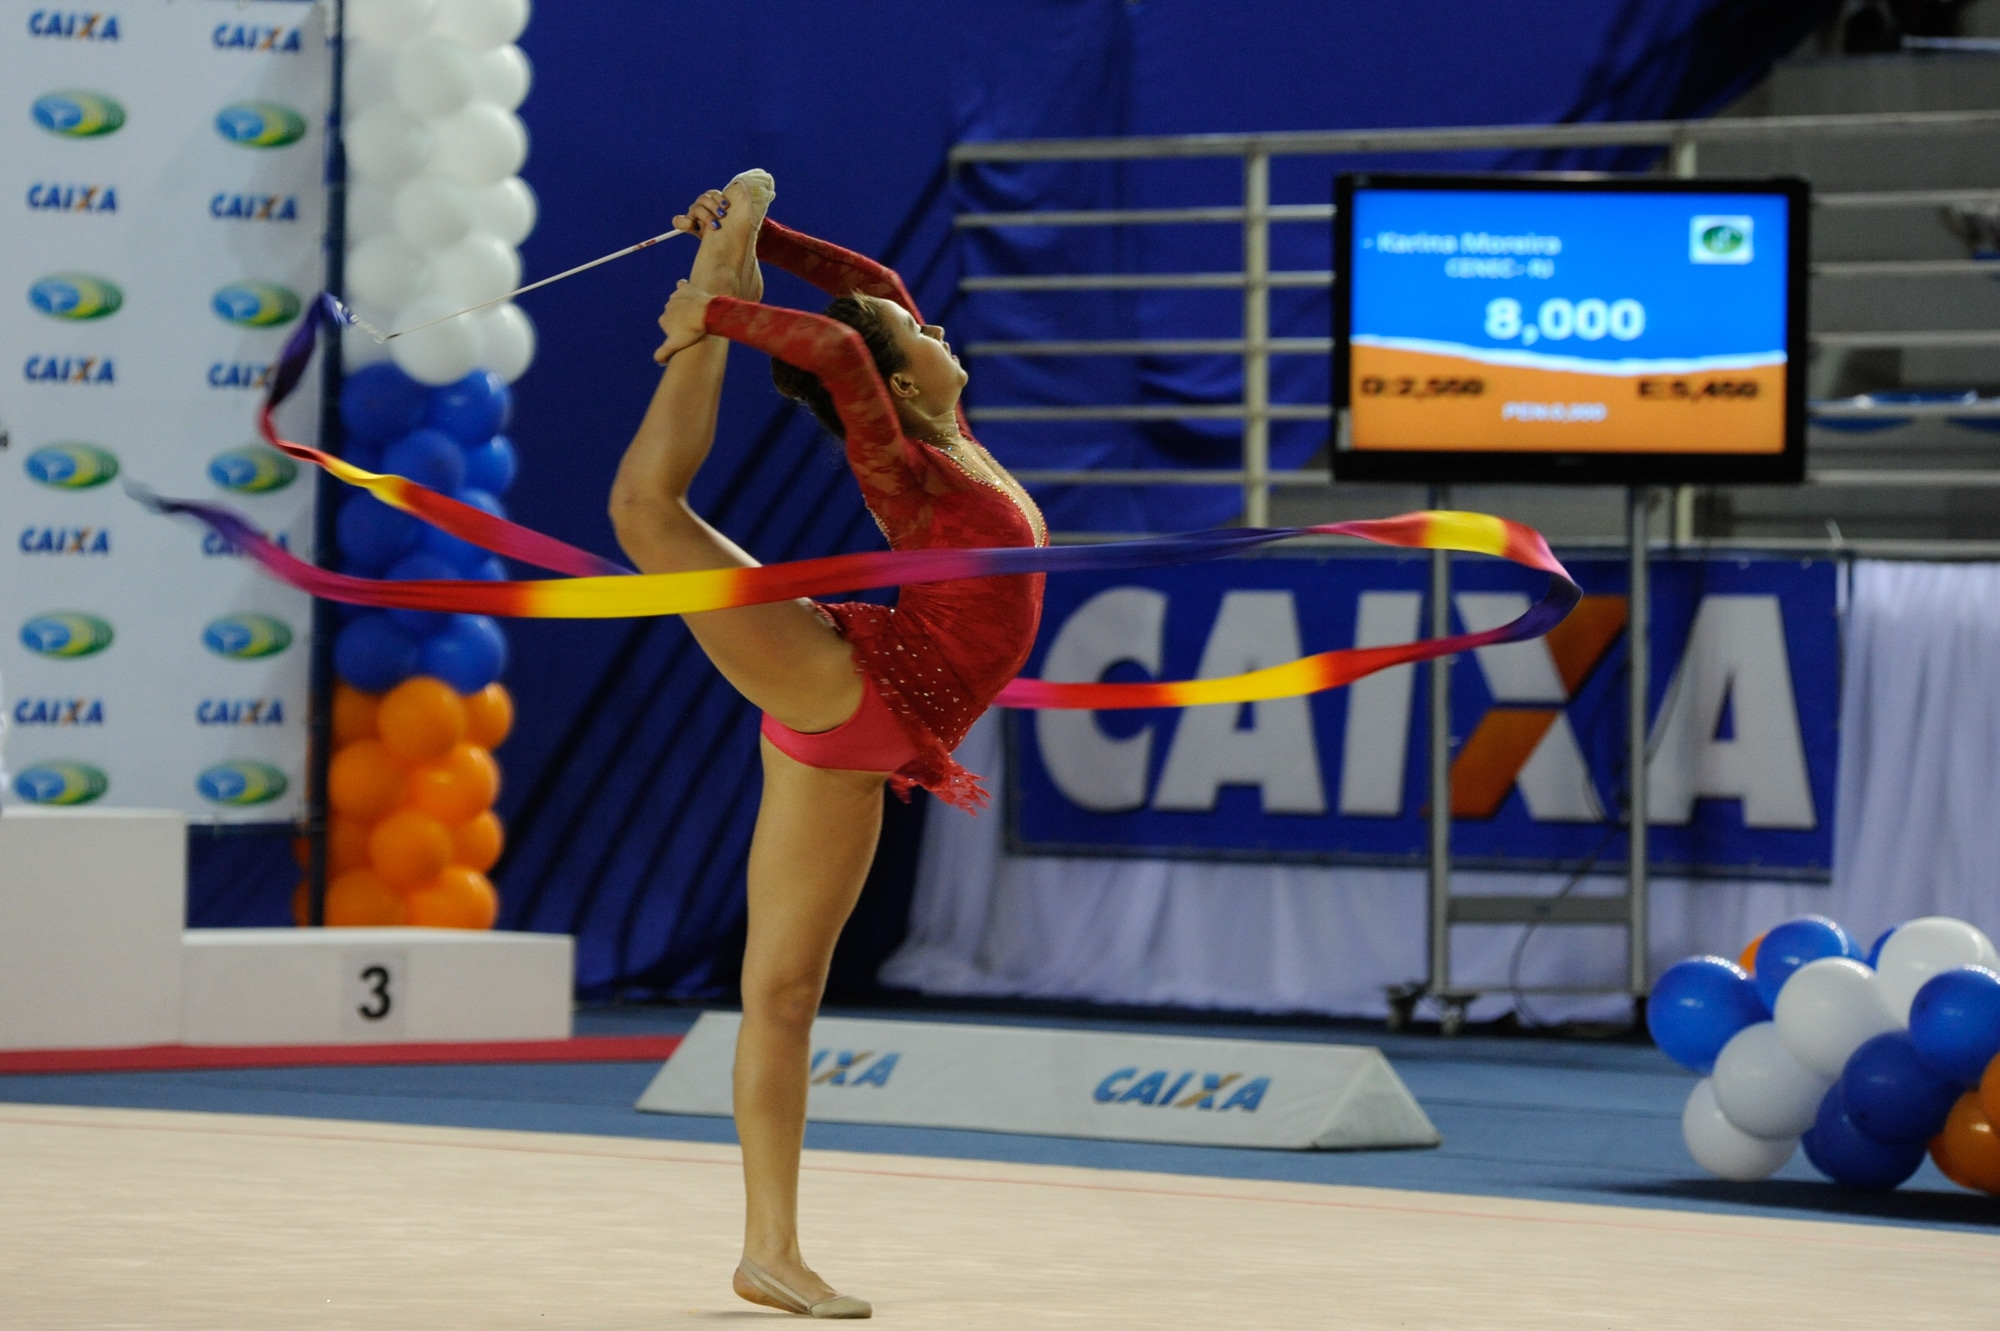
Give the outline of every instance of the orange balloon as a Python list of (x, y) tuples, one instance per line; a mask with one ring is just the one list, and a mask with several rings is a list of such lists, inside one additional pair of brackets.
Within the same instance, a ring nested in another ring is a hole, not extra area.
[(514, 719), (514, 704), (508, 691), (496, 681), (479, 692), (462, 697), (467, 719), (465, 738), (470, 743), (489, 750), (497, 748), (510, 734)]
[(1996, 1056), (1989, 1064), (1982, 1078), (1978, 1091), (1982, 1106), (1991, 1122), (2000, 1123), (2000, 1054)]
[(378, 715), (379, 736), (400, 759), (413, 764), (440, 760), (466, 737), (466, 710), (457, 693), (441, 680), (420, 675), (403, 681), (382, 698)]
[(1739, 956), (1738, 963), (1740, 967), (1754, 976), (1757, 953), (1765, 935), (1761, 933), (1747, 945)]
[(452, 862), (485, 873), (496, 864), (504, 848), (504, 831), (499, 819), (489, 810), (453, 829), (454, 854)]
[(405, 768), (379, 739), (363, 739), (345, 746), (335, 753), (329, 769), (329, 799), (334, 809), (369, 822), (376, 821), (402, 802), (406, 781)]
[(337, 683), (334, 692), (332, 722), (334, 743), (337, 748), (359, 740), (377, 737), (379, 696), (365, 693), (346, 683)]
[(336, 877), (353, 869), (365, 867), (370, 863), (369, 838), (370, 824), (362, 820), (337, 813), (330, 818), (328, 830), (328, 877)]
[(1944, 1129), (1931, 1143), (1931, 1153), (1941, 1172), (1962, 1186), (1992, 1194), (2000, 1194), (2000, 1135), (1982, 1107), (1978, 1093), (1966, 1092), (1953, 1107)]
[(498, 895), (484, 874), (461, 865), (452, 865), (431, 881), (405, 894), (408, 923), (412, 926), (485, 930), (492, 927), (498, 911)]
[(295, 925), (303, 928), (309, 926), (309, 883), (302, 879), (296, 886), (291, 903), (291, 910)]
[(442, 760), (412, 770), (405, 802), (407, 806), (431, 815), (451, 827), (466, 822), (490, 808), (500, 791), (500, 770), (487, 749), (463, 743), (456, 745)]
[(409, 889), (434, 878), (452, 861), (454, 846), (450, 831), (436, 819), (416, 811), (400, 810), (377, 823), (369, 835), (369, 864), (380, 878), (392, 888)]
[(372, 927), (398, 926), (407, 923), (403, 898), (373, 871), (365, 868), (352, 871), (337, 878), (329, 885), (326, 901), (326, 924), (331, 927)]
[(312, 843), (309, 837), (300, 836), (292, 839), (292, 848), (295, 861), (302, 869), (310, 867), (312, 847)]

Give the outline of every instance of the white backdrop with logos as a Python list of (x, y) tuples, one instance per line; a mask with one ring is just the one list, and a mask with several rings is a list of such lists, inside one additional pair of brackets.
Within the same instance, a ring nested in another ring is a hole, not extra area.
[[(931, 993), (1372, 1016), (1386, 1012), (1384, 988), (1425, 975), (1425, 880), (1422, 871), (1235, 862), (1010, 856), (1004, 853), (1003, 815), (997, 807), (977, 818), (935, 804), (929, 808), (907, 943), (881, 970), (883, 982)], [(2000, 566), (1859, 562), (1853, 572), (1842, 674), (1842, 740), (1832, 885), (1656, 879), (1651, 917), (1653, 974), (1684, 956), (1705, 951), (1733, 957), (1754, 935), (1795, 914), (1827, 913), (1866, 941), (1898, 921), (1927, 914), (1953, 914), (1996, 934), (2000, 926)], [(1520, 927), (1480, 926), (1454, 929), (1454, 980), (1490, 992), (1471, 1013), (1485, 1019), (1513, 1005), (1505, 986), (1622, 982), (1624, 931), (1592, 927), (1541, 928), (1519, 950)], [(1000, 789), (1004, 756), (1000, 713), (989, 713), (960, 749), (960, 760)], [(1455, 893), (1556, 891), (1563, 875), (1458, 873)], [(1545, 1019), (1618, 1013), (1624, 1000), (1533, 997), (1531, 1014)], [(1616, 895), (1623, 878), (1588, 878), (1576, 891)]]
[[(133, 5), (95, 12), (0, 0), (0, 209), (12, 210), (0, 236), (0, 420), (1, 644), (12, 802), (173, 808), (203, 823), (294, 819), (305, 800), (311, 615), (309, 599), (261, 575), (247, 559), (197, 526), (149, 516), (122, 491), (128, 481), (171, 495), (226, 501), (302, 555), (313, 549), (313, 479), (255, 438), (254, 418), (269, 367), (324, 276), (325, 132), (332, 68), (323, 6), (281, 0)], [(317, 438), (318, 396), (313, 375), (280, 416), (290, 438)]]

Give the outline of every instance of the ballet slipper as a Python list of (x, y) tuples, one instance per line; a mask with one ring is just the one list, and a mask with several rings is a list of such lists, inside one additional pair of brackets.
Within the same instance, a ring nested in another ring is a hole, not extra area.
[(736, 1292), (746, 1300), (799, 1315), (827, 1319), (872, 1319), (872, 1304), (850, 1295), (838, 1294), (811, 1304), (805, 1298), (744, 1256), (735, 1273), (755, 1294), (746, 1294), (740, 1287)]

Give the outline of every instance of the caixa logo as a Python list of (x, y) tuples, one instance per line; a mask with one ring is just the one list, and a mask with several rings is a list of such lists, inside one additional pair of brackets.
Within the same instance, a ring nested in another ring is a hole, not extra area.
[(219, 487), (236, 494), (257, 495), (283, 490), (295, 481), (298, 470), (297, 465), (287, 456), (273, 449), (253, 445), (222, 452), (212, 459), (208, 468), (209, 479)]
[(13, 789), (17, 797), (31, 803), (56, 806), (71, 806), (88, 804), (102, 797), (109, 789), (109, 779), (101, 769), (87, 763), (68, 761), (49, 761), (36, 764), (16, 774), (13, 779)]
[(886, 1087), (900, 1059), (899, 1052), (853, 1051), (837, 1051), (822, 1049), (813, 1052), (809, 1073), (811, 1085), (862, 1087), (867, 1086)]
[(28, 209), (40, 212), (112, 213), (118, 212), (116, 189), (111, 186), (98, 184), (49, 182), (36, 182), (27, 189), (26, 200)]
[(211, 217), (220, 220), (259, 222), (295, 222), (298, 218), (298, 200), (296, 196), (253, 194), (219, 193), (210, 198), (209, 209)]
[(115, 314), (123, 305), (123, 294), (118, 286), (107, 279), (88, 274), (62, 273), (45, 277), (34, 283), (29, 290), (29, 301), (33, 307), (48, 317), (75, 322), (103, 319)]
[(267, 149), (286, 147), (303, 138), (307, 128), (305, 119), (291, 108), (271, 102), (253, 101), (233, 104), (218, 112), (215, 122), (219, 134), (231, 143), (250, 148)]
[(296, 318), (302, 308), (300, 297), (286, 288), (270, 282), (235, 282), (220, 288), (212, 298), (211, 305), (216, 314), (226, 322), (243, 327), (266, 328), (282, 326)]
[(104, 703), (99, 698), (23, 698), (16, 702), (11, 714), (14, 724), (23, 727), (91, 727), (104, 725)]
[(20, 552), (27, 555), (80, 556), (108, 555), (112, 553), (111, 539), (108, 529), (91, 527), (30, 526), (23, 529), (17, 543)]
[(218, 49), (255, 53), (296, 53), (301, 50), (302, 30), (295, 26), (289, 27), (224, 23), (217, 26), (212, 33), (212, 45)]
[(207, 383), (212, 389), (261, 391), (268, 385), (273, 368), (270, 364), (231, 362), (215, 362), (208, 368)]
[(205, 627), (202, 636), (203, 645), (216, 655), (235, 660), (251, 660), (267, 658), (282, 653), (293, 643), (293, 632), (286, 623), (270, 615), (243, 613), (218, 618)]
[(205, 699), (198, 704), (196, 711), (197, 724), (206, 727), (234, 727), (283, 726), (285, 719), (283, 700), (277, 698), (221, 699)]
[(214, 765), (201, 772), (196, 779), (196, 789), (203, 799), (221, 807), (248, 807), (268, 803), (281, 797), (288, 790), (289, 780), (280, 770), (266, 763), (238, 760)]
[(114, 42), (120, 39), (117, 15), (104, 12), (38, 9), (29, 14), (28, 31), (32, 37), (90, 41)]
[(19, 633), (19, 639), (25, 648), (41, 656), (58, 659), (79, 659), (101, 653), (111, 645), (115, 636), (112, 625), (104, 619), (83, 612), (53, 611), (33, 617), (24, 623)]
[(1096, 1086), (1092, 1099), (1097, 1103), (1211, 1111), (1239, 1110), (1254, 1114), (1271, 1085), (1271, 1077), (1248, 1078), (1241, 1072), (1219, 1073), (1189, 1071), (1153, 1070), (1142, 1075), (1139, 1067), (1125, 1067), (1111, 1073)]
[(70, 138), (91, 138), (112, 134), (124, 125), (127, 116), (121, 104), (104, 95), (80, 90), (66, 90), (47, 94), (34, 101), (31, 111), (34, 121), (47, 132)]
[(43, 447), (28, 455), (24, 462), (24, 469), (29, 478), (39, 485), (56, 490), (78, 491), (96, 488), (106, 484), (119, 474), (119, 463), (116, 455), (98, 446), (80, 442), (59, 442)]
[(24, 362), (23, 377), (29, 383), (99, 386), (116, 384), (115, 362), (110, 356), (67, 356), (31, 354)]

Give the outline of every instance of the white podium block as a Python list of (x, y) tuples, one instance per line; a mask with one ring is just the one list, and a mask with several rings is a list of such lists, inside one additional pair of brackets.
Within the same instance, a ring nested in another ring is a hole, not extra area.
[[(807, 1115), (814, 1120), (997, 1131), (1118, 1140), (1291, 1149), (1375, 1149), (1437, 1146), (1442, 1139), (1381, 1052), (1372, 1047), (909, 1021), (821, 1018), (813, 1026)], [(711, 1115), (729, 1114), (737, 1014), (705, 1012), (636, 1104), (641, 1111)]]
[(181, 1040), (188, 1045), (316, 1045), (349, 1043), (456, 1042), (567, 1039), (572, 1033), (574, 942), (569, 936), (418, 928), (277, 929), (188, 930), (184, 935)]
[(181, 936), (185, 922), (186, 836), (184, 816), (176, 812), (133, 810), (50, 810), (10, 807), (0, 818), (0, 1048), (19, 1049), (139, 1046), (172, 1043), (178, 1038), (181, 997)]

